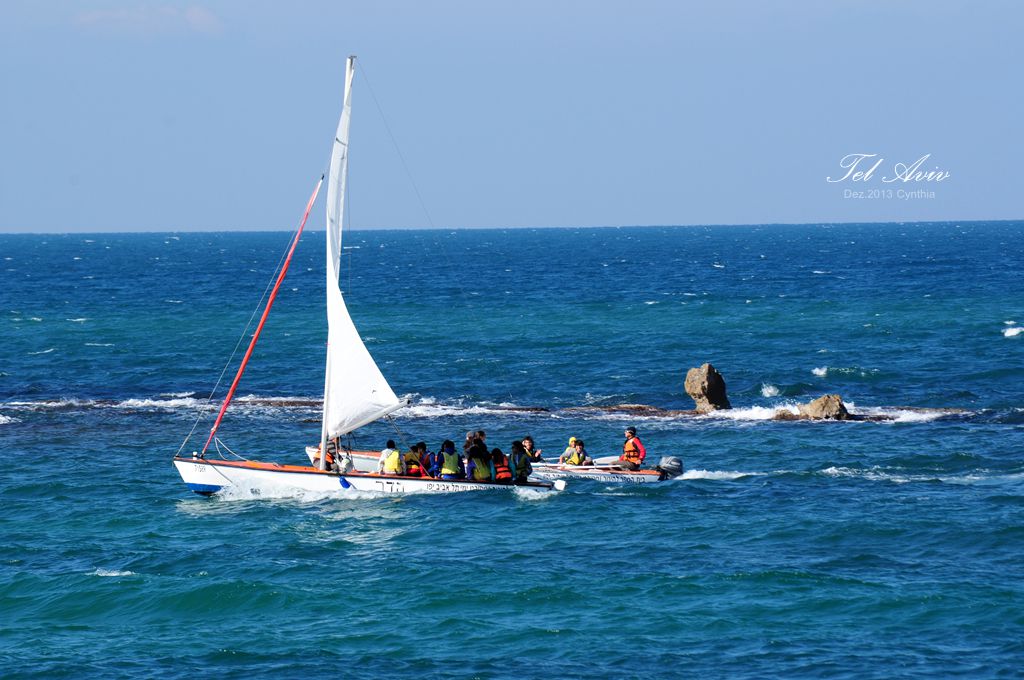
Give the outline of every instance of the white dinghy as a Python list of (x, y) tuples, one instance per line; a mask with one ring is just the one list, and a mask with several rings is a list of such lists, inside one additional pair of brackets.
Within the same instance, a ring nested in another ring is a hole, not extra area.
[(564, 480), (531, 482), (514, 486), (469, 480), (445, 480), (422, 477), (382, 475), (369, 471), (364, 459), (374, 457), (373, 452), (340, 452), (340, 462), (348, 463), (354, 457), (364, 460), (362, 466), (328, 465), (327, 457), (317, 455), (319, 451), (331, 451), (341, 437), (382, 418), (405, 405), (395, 394), (364, 345), (348, 313), (339, 284), (339, 265), (342, 248), (342, 222), (346, 185), (352, 85), (354, 75), (355, 57), (347, 60), (343, 108), (332, 150), (327, 191), (326, 290), (328, 337), (320, 446), (308, 449), (312, 465), (292, 465), (251, 460), (238, 456), (234, 459), (206, 457), (212, 442), (217, 452), (221, 450), (216, 434), (273, 303), (320, 187), (320, 182), (314, 191), (248, 349), (202, 450), (182, 457), (187, 438), (172, 461), (184, 481), (195, 493), (209, 495), (229, 487), (250, 490), (257, 494), (266, 489), (326, 492), (353, 490), (394, 494), (505, 490), (523, 488), (546, 492), (564, 489)]

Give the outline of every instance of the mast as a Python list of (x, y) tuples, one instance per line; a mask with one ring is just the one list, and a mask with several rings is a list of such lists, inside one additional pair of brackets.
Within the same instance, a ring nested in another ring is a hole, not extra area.
[(346, 187), (351, 109), (351, 94), (355, 68), (355, 56), (347, 58), (342, 112), (333, 144), (327, 188), (326, 224), (326, 305), (328, 329), (322, 420), (320, 469), (326, 468), (326, 447), (329, 439), (348, 433), (395, 410), (403, 405), (389, 385), (366, 348), (348, 313), (339, 284), (339, 272)]

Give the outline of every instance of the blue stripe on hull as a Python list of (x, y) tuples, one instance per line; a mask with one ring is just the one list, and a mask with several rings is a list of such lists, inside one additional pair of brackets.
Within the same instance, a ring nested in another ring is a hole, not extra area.
[(222, 487), (217, 485), (213, 485), (192, 483), (187, 483), (188, 488), (199, 495), (211, 495), (219, 491)]

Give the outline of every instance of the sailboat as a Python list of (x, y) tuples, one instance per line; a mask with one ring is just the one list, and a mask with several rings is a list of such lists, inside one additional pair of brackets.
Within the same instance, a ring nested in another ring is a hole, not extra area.
[(339, 284), (339, 270), (347, 173), (352, 84), (356, 57), (349, 57), (346, 66), (343, 107), (332, 149), (327, 189), (326, 296), (328, 335), (321, 431), (319, 447), (309, 447), (311, 464), (296, 465), (252, 460), (237, 455), (233, 458), (206, 456), (211, 443), (217, 444), (216, 434), (244, 371), (285, 274), (322, 183), (323, 176), (314, 190), (250, 344), (203, 448), (187, 456), (181, 455), (188, 437), (173, 459), (174, 466), (190, 489), (198, 494), (210, 495), (231, 487), (261, 493), (266, 489), (323, 492), (366, 491), (386, 494), (439, 493), (526, 488), (544, 492), (559, 491), (565, 488), (565, 481), (533, 482), (512, 486), (472, 480), (447, 480), (424, 477), (385, 475), (360, 470), (351, 464), (352, 453), (363, 459), (373, 453), (348, 451), (340, 445), (341, 437), (385, 417), (405, 405), (387, 382), (363, 342), (348, 312)]

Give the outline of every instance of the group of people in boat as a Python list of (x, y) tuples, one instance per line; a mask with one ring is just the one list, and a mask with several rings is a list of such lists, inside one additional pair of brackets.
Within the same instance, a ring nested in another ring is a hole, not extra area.
[[(635, 427), (630, 426), (624, 430), (625, 439), (622, 453), (614, 465), (618, 467), (633, 470), (639, 469), (646, 457), (646, 449), (638, 437)], [(594, 460), (587, 454), (584, 441), (576, 437), (571, 437), (566, 448), (559, 458), (559, 465), (588, 466), (594, 465)]]
[(377, 474), (422, 477), (430, 477), (448, 480), (469, 480), (502, 484), (525, 484), (532, 470), (531, 462), (541, 461), (540, 452), (535, 450), (533, 438), (529, 436), (512, 442), (508, 455), (499, 448), (488, 449), (486, 442), (486, 434), (483, 430), (469, 431), (459, 453), (453, 440), (445, 440), (437, 453), (427, 450), (426, 442), (419, 442), (403, 455), (393, 440), (388, 440), (378, 460)]
[[(532, 463), (543, 462), (542, 451), (535, 448), (535, 443), (531, 435), (512, 441), (510, 451), (506, 453), (499, 448), (488, 448), (485, 430), (475, 430), (467, 433), (460, 453), (452, 440), (444, 440), (437, 452), (428, 451), (426, 443), (421, 441), (412, 446), (405, 454), (398, 449), (394, 440), (388, 440), (379, 457), (376, 472), (383, 475), (426, 477), (449, 480), (468, 480), (501, 484), (526, 484), (533, 469)], [(614, 465), (631, 470), (639, 469), (646, 457), (646, 450), (637, 435), (635, 427), (626, 428), (622, 454)], [(593, 465), (593, 461), (586, 451), (583, 439), (571, 437), (568, 446), (559, 458), (559, 465)]]

